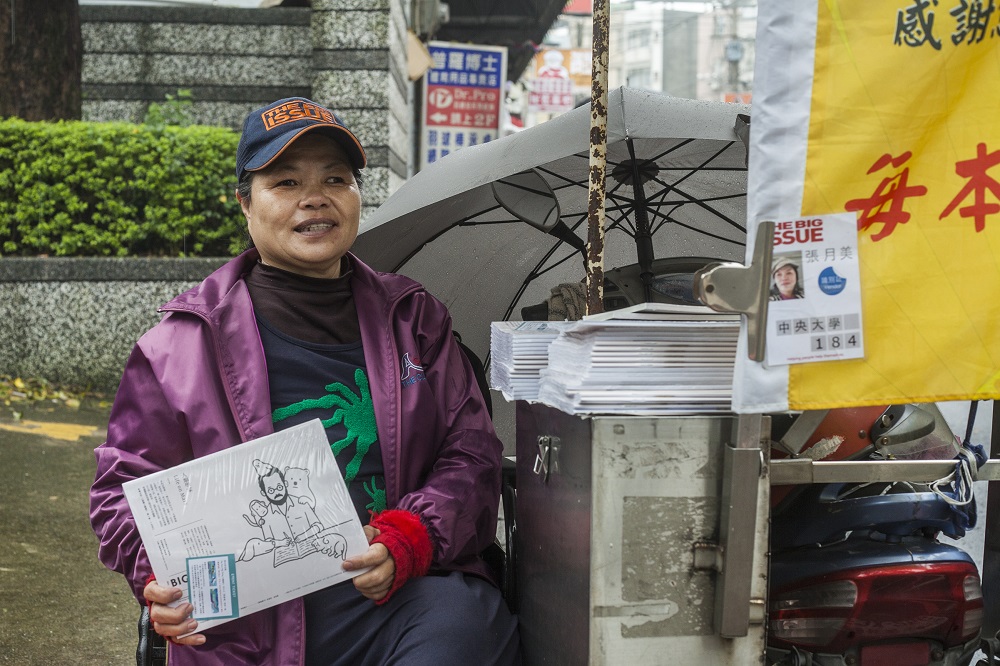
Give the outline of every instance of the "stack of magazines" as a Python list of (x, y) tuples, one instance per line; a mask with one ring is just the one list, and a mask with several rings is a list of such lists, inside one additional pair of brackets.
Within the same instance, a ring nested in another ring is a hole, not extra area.
[(548, 365), (548, 348), (561, 331), (569, 327), (574, 322), (522, 321), (505, 321), (491, 323), (491, 339), (490, 384), (492, 389), (501, 391), (507, 400), (537, 400), (540, 371)]
[(697, 308), (698, 312), (674, 313), (646, 313), (634, 311), (600, 316), (573, 323), (548, 347), (548, 363), (540, 373), (538, 400), (570, 414), (599, 414), (668, 415), (726, 412), (731, 410), (733, 372), (740, 317), (715, 313)]

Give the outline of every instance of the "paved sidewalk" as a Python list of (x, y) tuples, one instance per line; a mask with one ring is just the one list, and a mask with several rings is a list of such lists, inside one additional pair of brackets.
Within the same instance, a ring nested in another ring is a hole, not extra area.
[[(0, 664), (21, 666), (73, 664), (83, 666), (111, 665), (120, 666), (135, 663), (136, 623), (139, 607), (122, 577), (107, 570), (97, 559), (97, 541), (89, 525), (88, 494), (95, 468), (93, 449), (104, 440), (109, 406), (86, 399), (80, 409), (72, 409), (62, 402), (12, 403), (9, 407), (0, 403), (0, 569)], [(14, 411), (22, 412), (20, 420), (14, 419)]]

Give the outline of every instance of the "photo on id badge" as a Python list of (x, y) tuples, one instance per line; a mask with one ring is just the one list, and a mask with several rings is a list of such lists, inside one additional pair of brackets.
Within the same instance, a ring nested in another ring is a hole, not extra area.
[(795, 252), (775, 254), (772, 259), (771, 272), (771, 281), (769, 295), (770, 301), (777, 301), (801, 299), (806, 297), (802, 273), (802, 254), (800, 250)]

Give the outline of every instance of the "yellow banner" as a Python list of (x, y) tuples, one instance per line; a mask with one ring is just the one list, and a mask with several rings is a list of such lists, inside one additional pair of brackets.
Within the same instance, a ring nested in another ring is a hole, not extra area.
[(866, 358), (858, 360), (791, 366), (788, 371), (788, 407), (794, 409), (943, 400), (1000, 398), (1000, 6), (980, 0), (819, 0), (814, 70), (802, 210), (806, 217), (850, 210), (858, 219)]

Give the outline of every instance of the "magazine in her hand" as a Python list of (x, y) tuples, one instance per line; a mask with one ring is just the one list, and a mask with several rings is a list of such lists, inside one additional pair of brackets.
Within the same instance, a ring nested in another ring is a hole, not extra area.
[(191, 601), (199, 631), (358, 576), (365, 570), (345, 571), (342, 566), (345, 559), (365, 553), (369, 545), (322, 425), (318, 419), (122, 484), (156, 578), (162, 586), (179, 587), (186, 593), (177, 603)]

